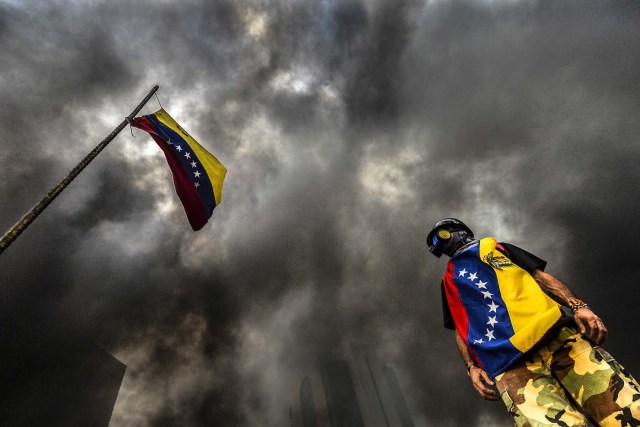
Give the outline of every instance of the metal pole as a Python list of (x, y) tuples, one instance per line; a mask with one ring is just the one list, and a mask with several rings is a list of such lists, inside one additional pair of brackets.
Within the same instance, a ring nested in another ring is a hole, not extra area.
[(156, 84), (145, 97), (129, 115), (104, 139), (63, 179), (37, 204), (28, 212), (12, 227), (4, 234), (0, 240), (0, 255), (26, 228), (79, 174), (118, 134), (136, 115), (160, 87)]

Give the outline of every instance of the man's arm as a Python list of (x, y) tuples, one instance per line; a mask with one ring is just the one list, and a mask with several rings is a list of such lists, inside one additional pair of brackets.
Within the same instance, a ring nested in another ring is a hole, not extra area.
[(476, 364), (468, 352), (468, 350), (464, 342), (456, 330), (455, 332), (456, 344), (467, 369), (468, 374), (472, 381), (474, 387), (482, 397), (488, 400), (498, 400), (497, 392), (486, 385), (494, 385), (494, 382), (489, 377), (485, 371)]
[[(563, 282), (551, 275), (539, 269), (535, 269), (531, 274), (542, 290), (557, 302), (565, 306), (570, 307), (570, 300), (577, 299), (571, 291)], [(576, 323), (580, 329), (580, 332), (598, 345), (604, 342), (608, 331), (600, 318), (587, 307), (577, 309), (574, 313)], [(587, 334), (587, 326), (590, 328)]]

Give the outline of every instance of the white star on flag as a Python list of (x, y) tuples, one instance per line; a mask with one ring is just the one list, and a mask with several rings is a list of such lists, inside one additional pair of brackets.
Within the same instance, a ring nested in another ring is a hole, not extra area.
[(464, 270), (459, 271), (459, 277), (464, 277), (467, 273), (466, 269), (462, 269)]
[(488, 340), (491, 341), (493, 339), (495, 339), (495, 335), (494, 337), (493, 332), (494, 331), (487, 329), (487, 333), (484, 335), (487, 336)]
[(499, 307), (493, 300), (492, 303), (489, 305), (487, 306), (490, 308), (490, 312), (497, 312), (497, 308)]
[(472, 281), (475, 281), (473, 280), (477, 279), (477, 273), (473, 273), (469, 275), (468, 279)]
[(479, 281), (480, 282), (476, 283), (476, 286), (478, 286), (478, 288), (487, 289), (486, 286), (487, 282)]
[(202, 174), (198, 171), (196, 171), (194, 174), (195, 177), (198, 177)]
[(185, 152), (185, 158), (189, 159), (191, 155), (189, 152)]
[(197, 164), (195, 161), (194, 162), (193, 160), (191, 164), (192, 168), (196, 168)]
[(484, 342), (483, 339), (477, 339), (479, 340), (474, 340), (474, 344), (480, 344)]
[(200, 183), (199, 182), (195, 182), (195, 186), (196, 188), (200, 186)]
[(488, 291), (485, 291), (481, 293), (483, 294), (485, 299), (488, 298), (490, 298), (494, 295)]
[(496, 319), (497, 316), (492, 316), (494, 317), (488, 317), (489, 320), (488, 320), (487, 324), (490, 324), (492, 328), (495, 324), (499, 323)]
[(175, 147), (177, 151), (180, 151), (178, 152), (182, 151), (182, 147), (181, 147), (178, 145), (175, 146)]

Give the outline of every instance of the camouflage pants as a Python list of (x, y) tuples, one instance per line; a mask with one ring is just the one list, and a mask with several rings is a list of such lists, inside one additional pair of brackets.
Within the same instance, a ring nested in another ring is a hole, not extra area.
[(510, 369), (495, 378), (496, 385), (504, 402), (517, 427), (558, 426), (588, 426), (587, 419), (601, 426), (640, 426), (640, 385), (605, 350), (583, 338), (574, 327), (562, 327), (556, 338), (526, 360), (519, 362)]

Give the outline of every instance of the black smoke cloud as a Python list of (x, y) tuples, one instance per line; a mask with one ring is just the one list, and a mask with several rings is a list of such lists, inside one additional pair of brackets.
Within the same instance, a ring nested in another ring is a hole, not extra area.
[[(40, 348), (29, 340), (47, 323), (70, 345), (81, 339), (99, 343), (128, 366), (111, 425), (284, 425), (296, 377), (318, 351), (331, 352), (355, 337), (370, 344), (396, 371), (418, 425), (509, 425), (501, 405), (481, 401), (469, 384), (449, 331), (441, 328), (439, 279), (445, 264), (429, 256), (423, 243), (426, 230), (441, 216), (458, 216), (480, 235), (495, 235), (549, 259), (549, 271), (562, 278), (600, 314), (610, 328), (609, 350), (635, 374), (640, 372), (635, 325), (637, 258), (638, 165), (640, 46), (639, 8), (634, 2), (308, 1), (192, 1), (186, 2), (0, 2), (0, 167), (0, 225), (6, 230), (125, 116), (154, 83), (160, 84), (159, 98), (165, 108), (229, 168), (223, 201), (204, 231), (192, 233), (173, 192), (168, 168), (146, 134), (125, 130), (0, 258), (3, 320), (19, 357)], [(153, 99), (143, 113), (157, 109)]]

